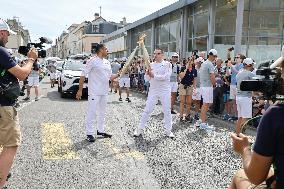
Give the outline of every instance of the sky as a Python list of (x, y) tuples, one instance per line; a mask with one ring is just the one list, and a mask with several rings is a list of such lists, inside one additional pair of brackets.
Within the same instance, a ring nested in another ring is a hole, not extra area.
[(0, 18), (5, 19), (10, 19), (16, 16), (25, 28), (29, 30), (33, 42), (40, 37), (44, 36), (54, 40), (61, 35), (61, 33), (69, 27), (73, 23), (80, 23), (84, 21), (93, 21), (95, 13), (100, 11), (100, 5), (102, 8), (102, 17), (109, 21), (120, 22), (124, 16), (129, 24), (144, 17), (177, 1), (178, 0), (50, 0), (46, 1), (42, 0), (9, 0), (1, 3), (0, 10)]

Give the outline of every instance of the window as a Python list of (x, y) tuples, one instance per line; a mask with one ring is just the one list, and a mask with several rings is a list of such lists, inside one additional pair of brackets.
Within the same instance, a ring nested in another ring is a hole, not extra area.
[(208, 11), (207, 13), (195, 15), (194, 28), (195, 35), (193, 36), (201, 36), (208, 35)]
[(93, 33), (99, 33), (99, 25), (93, 25)]

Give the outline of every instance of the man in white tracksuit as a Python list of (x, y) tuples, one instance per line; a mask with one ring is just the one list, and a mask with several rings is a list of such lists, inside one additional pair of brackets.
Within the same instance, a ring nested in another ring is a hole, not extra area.
[(105, 128), (104, 124), (105, 116), (106, 112), (107, 98), (109, 87), (109, 80), (113, 80), (119, 76), (118, 74), (112, 75), (111, 65), (108, 60), (104, 59), (108, 53), (107, 48), (103, 44), (99, 44), (94, 48), (96, 55), (88, 61), (86, 66), (81, 75), (79, 83), (79, 89), (76, 95), (76, 99), (80, 100), (82, 95), (83, 85), (86, 77), (88, 74), (88, 108), (86, 124), (87, 139), (90, 143), (95, 141), (94, 134), (94, 127), (95, 115), (97, 119), (97, 134), (103, 137), (110, 138), (112, 135), (105, 133)]
[(151, 114), (153, 110), (155, 105), (157, 104), (158, 100), (160, 100), (163, 109), (166, 134), (168, 137), (173, 138), (174, 136), (172, 132), (171, 133), (172, 127), (171, 102), (171, 91), (170, 78), (172, 71), (172, 67), (171, 63), (163, 60), (163, 51), (160, 49), (155, 49), (154, 56), (155, 62), (151, 63), (150, 68), (146, 74), (150, 82), (150, 87), (145, 109), (144, 109), (139, 126), (134, 133), (135, 138), (136, 137), (141, 135)]

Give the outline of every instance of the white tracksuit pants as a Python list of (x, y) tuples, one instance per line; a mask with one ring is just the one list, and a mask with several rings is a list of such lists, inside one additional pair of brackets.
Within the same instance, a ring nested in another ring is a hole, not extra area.
[(94, 126), (95, 118), (98, 118), (96, 119), (97, 123), (97, 130), (100, 132), (104, 132), (104, 126), (106, 110), (107, 102), (107, 95), (99, 95), (101, 96), (97, 96), (89, 97), (88, 102), (88, 108), (86, 124), (86, 129), (87, 135), (94, 135)]
[(150, 91), (146, 102), (146, 106), (142, 115), (139, 127), (139, 129), (143, 129), (146, 127), (146, 123), (154, 109), (155, 105), (156, 105), (159, 99), (161, 103), (164, 115), (164, 126), (167, 132), (171, 131), (172, 129), (172, 124), (171, 105), (171, 91), (161, 91), (158, 90), (154, 91)]

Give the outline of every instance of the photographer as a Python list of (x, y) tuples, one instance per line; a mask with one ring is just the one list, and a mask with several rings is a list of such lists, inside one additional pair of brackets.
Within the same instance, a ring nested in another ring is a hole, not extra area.
[(3, 146), (3, 150), (0, 155), (0, 189), (3, 188), (8, 174), (13, 162), (17, 149), (20, 144), (21, 137), (20, 130), (18, 115), (17, 110), (13, 106), (20, 92), (20, 88), (18, 80), (23, 80), (27, 77), (30, 72), (34, 62), (37, 57), (37, 51), (33, 48), (28, 54), (28, 60), (26, 65), (22, 67), (19, 66), (6, 50), (5, 46), (8, 41), (8, 36), (16, 32), (11, 31), (8, 25), (4, 20), (0, 19), (0, 84), (0, 142), (0, 146)]
[(191, 59), (189, 60), (188, 61), (186, 67), (182, 67), (181, 69), (181, 73), (179, 75), (181, 79), (180, 86), (179, 85), (180, 104), (180, 122), (183, 122), (184, 120), (184, 105), (186, 105), (186, 114), (185, 121), (192, 122), (192, 118), (190, 116), (190, 112), (192, 100), (193, 88), (196, 88), (196, 83), (197, 71), (193, 66), (193, 60)]
[[(243, 166), (244, 169), (237, 172), (233, 178), (232, 182), (229, 187), (229, 189), (256, 188), (265, 188), (280, 189), (284, 188), (284, 146), (283, 148), (284, 140), (284, 129), (283, 125), (284, 119), (284, 104), (283, 99), (270, 106), (263, 116), (259, 124), (257, 132), (256, 140), (252, 152), (249, 144), (248, 137), (242, 134), (238, 135), (232, 133), (233, 144), (234, 150), (242, 156)], [(284, 46), (282, 49), (282, 56), (269, 68), (281, 67), (282, 78), (284, 79)], [(274, 168), (274, 172), (271, 169), (272, 164)], [(282, 91), (283, 93), (283, 85), (282, 87)]]

